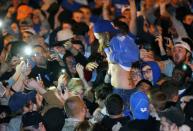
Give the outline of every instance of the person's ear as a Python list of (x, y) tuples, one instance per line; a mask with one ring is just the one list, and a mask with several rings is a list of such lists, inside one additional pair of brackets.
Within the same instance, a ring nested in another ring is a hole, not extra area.
[(187, 52), (187, 57), (188, 57), (192, 54), (190, 52)]

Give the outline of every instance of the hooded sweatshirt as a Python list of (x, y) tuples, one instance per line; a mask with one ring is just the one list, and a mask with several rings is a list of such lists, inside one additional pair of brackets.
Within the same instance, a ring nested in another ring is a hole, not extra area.
[(159, 65), (154, 61), (147, 61), (149, 62), (145, 62), (142, 66), (142, 68), (147, 65), (151, 67), (153, 79), (152, 84), (155, 85), (156, 85), (156, 84), (159, 80), (161, 76), (161, 71)]

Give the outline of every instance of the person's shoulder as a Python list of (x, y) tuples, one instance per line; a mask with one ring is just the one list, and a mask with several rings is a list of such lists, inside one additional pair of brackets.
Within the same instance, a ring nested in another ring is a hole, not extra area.
[(120, 131), (126, 131), (130, 130), (135, 129), (139, 131), (150, 131), (148, 130), (158, 131), (159, 129), (159, 124), (160, 126), (159, 122), (152, 118), (147, 119), (149, 120), (133, 120), (131, 121), (120, 129)]

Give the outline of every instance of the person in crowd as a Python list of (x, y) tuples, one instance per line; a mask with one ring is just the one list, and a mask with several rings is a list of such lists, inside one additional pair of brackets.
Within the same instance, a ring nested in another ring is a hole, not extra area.
[(61, 131), (64, 125), (65, 121), (65, 114), (63, 110), (64, 109), (62, 109), (55, 107), (50, 109), (44, 114), (42, 120), (43, 118), (43, 123), (45, 127), (46, 131), (50, 131), (54, 130), (57, 131)]
[(131, 76), (134, 85), (132, 86), (136, 86), (138, 83), (138, 82), (142, 80), (141, 67), (141, 63), (138, 61), (134, 63), (133, 62), (130, 73), (130, 78)]
[(146, 95), (150, 95), (149, 94), (153, 87), (152, 83), (148, 80), (143, 79), (139, 81), (136, 86), (137, 90), (144, 92)]
[(40, 46), (38, 45), (33, 48), (34, 52), (34, 54), (33, 59), (36, 64), (34, 68), (32, 70), (30, 75), (28, 76), (34, 78), (35, 80), (38, 76), (39, 77), (38, 79), (43, 81), (43, 85), (44, 83), (45, 87), (48, 87), (54, 84), (52, 83), (57, 80), (58, 76), (62, 69), (62, 68), (57, 61), (48, 61), (47, 58), (46, 51)]
[(31, 112), (28, 112), (22, 116), (22, 129), (23, 131), (30, 130), (35, 130), (46, 131), (45, 127), (43, 123), (43, 118), (40, 113), (39, 113), (35, 111)]
[(95, 95), (96, 103), (98, 104), (98, 108), (94, 111), (92, 120), (90, 121), (94, 123), (101, 121), (105, 115), (109, 115), (108, 114), (106, 110), (105, 103), (106, 96), (107, 96), (112, 93), (112, 89), (111, 86), (110, 86), (106, 84), (103, 84), (101, 85), (97, 87), (96, 87), (95, 91)]
[(107, 127), (107, 130), (112, 130), (113, 126), (118, 123), (122, 124), (120, 125), (122, 126), (126, 125), (129, 121), (129, 118), (123, 116), (123, 101), (121, 97), (119, 95), (115, 94), (111, 94), (109, 95), (108, 95), (105, 101), (105, 105), (108, 115), (109, 116), (105, 115), (101, 122), (106, 129)]
[(86, 117), (87, 111), (86, 105), (84, 103), (82, 99), (78, 96), (71, 96), (73, 97), (69, 97), (66, 101), (64, 107), (64, 109), (68, 118), (66, 119), (65, 120), (65, 124), (62, 129), (62, 131), (74, 131), (74, 130), (78, 123), (84, 121)]
[[(179, 131), (183, 130), (188, 131), (192, 129), (192, 101), (193, 97), (192, 78), (192, 72), (193, 68), (192, 59), (192, 50), (193, 46), (192, 37), (193, 32), (192, 27), (192, 0), (76, 0), (0, 0), (0, 115), (0, 131), (36, 130), (47, 131), (73, 130), (104, 131), (108, 130), (116, 131), (120, 130), (149, 131)], [(24, 50), (29, 46), (32, 50)]]
[(191, 67), (191, 57), (192, 51), (189, 44), (186, 42), (181, 40), (177, 40), (175, 43), (175, 44), (172, 50), (172, 60), (170, 59), (163, 62), (161, 62), (160, 67), (162, 72), (166, 75), (171, 77), (172, 76), (172, 72), (176, 64), (177, 65), (183, 63), (189, 64)]
[(88, 121), (85, 120), (85, 121), (79, 123), (76, 127), (74, 131), (88, 131), (92, 130), (93, 125)]
[(120, 131), (131, 130), (140, 130), (138, 131), (147, 130), (153, 130), (158, 131), (159, 129), (159, 122), (154, 119), (150, 116), (150, 105), (149, 100), (146, 94), (140, 91), (137, 91), (131, 95), (130, 101), (130, 105), (132, 116), (132, 120), (124, 126), (120, 128)]
[(160, 131), (170, 130), (168, 131), (177, 130), (184, 130), (189, 131), (191, 130), (189, 126), (188, 128), (188, 126), (184, 124), (185, 120), (185, 118), (182, 112), (178, 109), (174, 107), (172, 107), (160, 113), (161, 120)]
[(143, 77), (145, 78), (143, 79), (149, 80), (152, 84), (153, 86), (157, 86), (156, 85), (160, 79), (161, 75), (161, 72), (159, 67), (157, 63), (153, 61), (152, 62), (150, 61), (148, 62), (144, 62), (146, 63), (142, 64), (142, 69), (141, 69)]
[[(117, 26), (118, 30), (119, 33), (110, 40), (109, 47), (107, 45), (103, 45), (107, 47), (104, 50), (106, 54), (109, 65), (108, 75), (112, 76), (111, 77), (111, 83), (114, 88), (114, 93), (120, 94), (122, 98), (124, 101), (125, 105), (127, 105), (126, 102), (127, 100), (125, 99), (129, 99), (129, 94), (131, 94), (133, 92), (129, 89), (132, 89), (128, 80), (129, 73), (132, 63), (136, 62), (138, 59), (139, 51), (134, 41), (131, 37), (128, 36), (128, 28), (124, 28), (128, 26), (124, 23), (120, 22), (118, 23), (121, 25)], [(98, 26), (103, 23), (107, 24), (108, 28), (112, 30), (114, 28), (110, 27), (113, 26), (107, 21), (102, 21), (104, 22), (99, 22), (95, 27), (95, 32), (106, 32), (102, 30), (98, 27)], [(127, 107), (128, 106), (125, 106), (125, 110)], [(102, 36), (101, 38), (99, 37), (102, 41)]]
[(191, 79), (192, 75), (192, 71), (190, 67), (186, 64), (182, 64), (184, 63), (177, 65), (174, 69), (172, 74), (172, 78), (179, 88), (178, 91), (179, 96), (181, 97), (189, 95), (192, 95), (193, 91), (192, 93), (192, 87), (191, 89), (192, 84), (192, 80)]
[(167, 81), (163, 83), (160, 89), (162, 93), (163, 92), (167, 97), (167, 101), (165, 107), (166, 108), (170, 107), (171, 106), (175, 106), (173, 107), (177, 106), (177, 104), (179, 101), (179, 96), (178, 92), (179, 88), (177, 84), (175, 82), (169, 81)]

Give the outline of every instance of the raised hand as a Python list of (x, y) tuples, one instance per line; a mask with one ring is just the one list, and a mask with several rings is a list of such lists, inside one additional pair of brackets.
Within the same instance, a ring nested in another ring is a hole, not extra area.
[(76, 66), (76, 70), (78, 74), (81, 79), (84, 78), (84, 67), (80, 64), (78, 63)]
[(72, 47), (72, 43), (69, 39), (69, 41), (65, 42), (64, 46), (66, 50), (70, 50)]
[(99, 66), (98, 63), (95, 62), (91, 62), (86, 65), (86, 69), (89, 71), (93, 71), (95, 69)]
[(61, 77), (58, 78), (58, 84), (57, 89), (61, 91), (61, 85), (65, 87), (66, 87), (68, 82), (68, 78), (67, 74), (63, 74), (59, 76)]

